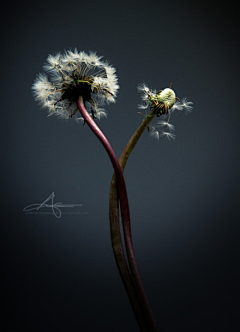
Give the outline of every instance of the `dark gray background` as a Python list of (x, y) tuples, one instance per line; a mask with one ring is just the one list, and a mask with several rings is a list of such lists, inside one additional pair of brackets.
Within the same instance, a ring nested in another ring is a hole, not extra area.
[[(55, 1), (11, 1), (2, 2), (1, 19), (2, 38), (1, 63), (1, 82), (2, 172), (1, 196), (2, 272), (2, 331), (139, 331), (136, 324), (116, 267), (111, 247), (108, 216), (108, 197), (112, 168), (106, 153), (91, 131), (72, 120), (64, 121), (53, 117), (47, 118), (47, 112), (39, 108), (31, 93), (31, 86), (48, 54), (76, 47), (80, 50), (95, 51), (116, 66), (121, 88), (116, 103), (108, 106), (108, 119), (98, 123), (119, 156), (128, 140), (142, 120), (136, 109), (141, 100), (136, 88), (143, 81), (153, 88), (162, 89), (172, 84), (179, 98), (186, 96), (194, 102), (194, 112), (187, 116), (175, 113), (171, 121), (176, 127), (177, 141), (154, 140), (144, 133), (129, 160), (125, 173), (131, 212), (133, 238), (137, 262), (152, 308), (161, 331), (239, 331), (239, 225), (239, 184), (238, 180), (239, 160), (239, 17), (237, 7), (238, 1)], [(88, 213), (80, 215), (63, 215), (59, 220), (51, 215), (25, 215), (23, 209), (26, 205), (43, 202), (54, 190), (56, 197), (55, 202), (84, 204), (80, 209), (70, 210)]]

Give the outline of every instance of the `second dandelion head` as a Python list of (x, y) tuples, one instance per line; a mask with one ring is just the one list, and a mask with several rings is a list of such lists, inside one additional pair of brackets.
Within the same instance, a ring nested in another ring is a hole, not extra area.
[[(171, 89), (171, 85), (163, 90), (158, 91), (149, 89), (145, 84), (138, 85), (138, 89), (142, 94), (143, 105), (138, 105), (140, 109), (151, 109), (151, 118), (155, 116), (160, 117), (160, 115), (163, 119), (157, 122), (157, 125), (151, 127), (150, 136), (157, 139), (161, 137), (165, 137), (170, 140), (175, 139), (176, 135), (174, 133), (174, 126), (169, 123), (170, 119), (172, 113), (176, 110), (180, 111), (185, 110), (185, 114), (191, 112), (193, 108), (193, 103), (185, 98), (182, 99), (182, 101), (176, 96), (175, 92)], [(145, 115), (141, 114), (146, 117), (149, 117), (150, 115)]]

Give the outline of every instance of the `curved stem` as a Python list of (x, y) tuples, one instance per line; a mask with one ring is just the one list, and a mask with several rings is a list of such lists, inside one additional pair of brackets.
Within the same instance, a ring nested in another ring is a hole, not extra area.
[[(140, 301), (143, 307), (146, 314), (146, 319), (148, 320), (150, 329), (147, 331), (157, 331), (156, 323), (154, 318), (149, 304), (137, 269), (133, 266), (132, 261), (133, 257), (129, 256), (129, 246), (132, 247), (132, 241), (130, 244), (125, 234), (129, 231), (131, 235), (131, 230), (124, 228), (124, 221), (122, 220), (123, 224), (124, 234), (126, 247), (128, 255), (130, 268), (132, 273), (132, 277), (138, 293)], [(129, 156), (142, 134), (154, 117), (156, 113), (154, 109), (149, 115), (149, 116), (144, 119), (127, 144), (121, 155), (119, 159), (119, 163), (123, 172), (126, 165)], [(118, 199), (117, 192), (117, 181), (114, 173), (112, 178), (110, 190), (110, 223), (113, 229), (119, 227)]]
[[(123, 225), (124, 231), (125, 240), (128, 244), (127, 252), (131, 260), (130, 266), (132, 266), (131, 270), (137, 270), (132, 244), (131, 232), (130, 223), (130, 217), (128, 201), (126, 189), (125, 182), (122, 171), (117, 158), (111, 146), (106, 138), (84, 107), (84, 103), (82, 97), (78, 97), (77, 103), (79, 110), (85, 121), (93, 132), (98, 138), (101, 142), (106, 150), (109, 156), (113, 166), (116, 176), (116, 180), (117, 186), (121, 209), (121, 215), (124, 226)], [(124, 284), (127, 288), (127, 292), (130, 297), (130, 300), (139, 325), (140, 325), (141, 331), (156, 331), (155, 329), (151, 329), (146, 330), (146, 325), (144, 320), (142, 316), (142, 312), (133, 287), (132, 280), (130, 274), (126, 272), (127, 265), (125, 260), (123, 251), (121, 247), (121, 243), (118, 242), (117, 245), (118, 253), (121, 259), (118, 258), (119, 264), (118, 266), (121, 272), (121, 276), (124, 276)], [(149, 307), (147, 299), (143, 297), (140, 302), (145, 301), (143, 308), (148, 310), (147, 315), (153, 317), (151, 310), (149, 314)], [(116, 236), (115, 240), (119, 241), (120, 232), (118, 225), (117, 229)], [(117, 189), (115, 192), (117, 196)], [(141, 279), (139, 282), (141, 286)], [(124, 270), (121, 270), (123, 266)]]
[(153, 111), (147, 116), (145, 118), (142, 122), (141, 124), (134, 133), (127, 144), (121, 155), (119, 159), (119, 163), (123, 171), (124, 171), (127, 161), (131, 153), (138, 141), (144, 131), (148, 126), (151, 121), (152, 121), (156, 114), (156, 112), (155, 110), (151, 110)]

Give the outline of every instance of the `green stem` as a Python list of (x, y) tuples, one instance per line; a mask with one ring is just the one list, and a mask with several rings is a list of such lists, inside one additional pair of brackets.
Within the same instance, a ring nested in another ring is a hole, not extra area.
[(121, 155), (119, 159), (119, 163), (123, 171), (124, 171), (127, 161), (131, 153), (138, 141), (142, 134), (148, 126), (155, 116), (156, 112), (155, 110), (151, 110), (153, 111), (147, 116), (145, 118), (142, 122), (141, 124), (134, 133), (127, 144)]

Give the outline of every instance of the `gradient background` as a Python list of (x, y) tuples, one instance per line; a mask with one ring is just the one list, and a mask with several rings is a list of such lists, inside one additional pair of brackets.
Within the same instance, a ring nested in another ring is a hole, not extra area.
[[(74, 1), (17, 1), (9, 0), (1, 4), (2, 49), (1, 54), (1, 117), (3, 158), (1, 163), (2, 173), (1, 195), (2, 275), (2, 331), (138, 331), (126, 294), (116, 267), (111, 247), (108, 216), (108, 197), (112, 167), (105, 151), (87, 126), (83, 127), (72, 120), (59, 120), (54, 117), (47, 118), (47, 112), (39, 108), (31, 93), (31, 85), (49, 54), (71, 48), (96, 51), (116, 67), (121, 88), (116, 103), (108, 106), (108, 120), (101, 120), (99, 125), (110, 141), (118, 156), (141, 121), (137, 108), (141, 98), (135, 87), (143, 81), (153, 88), (162, 89), (172, 84), (179, 98), (186, 96), (194, 102), (194, 112), (187, 116), (175, 113), (171, 121), (176, 127), (177, 141), (154, 140), (144, 133), (131, 156), (126, 168), (125, 177), (129, 196), (135, 253), (147, 294), (161, 331), (239, 331), (239, 181), (239, 29), (238, 1)], [(55, 202), (84, 204), (81, 208), (69, 211), (88, 212), (81, 215), (63, 215), (60, 220), (51, 215), (25, 215), (23, 209), (26, 205), (43, 202), (54, 190), (56, 197)]]

